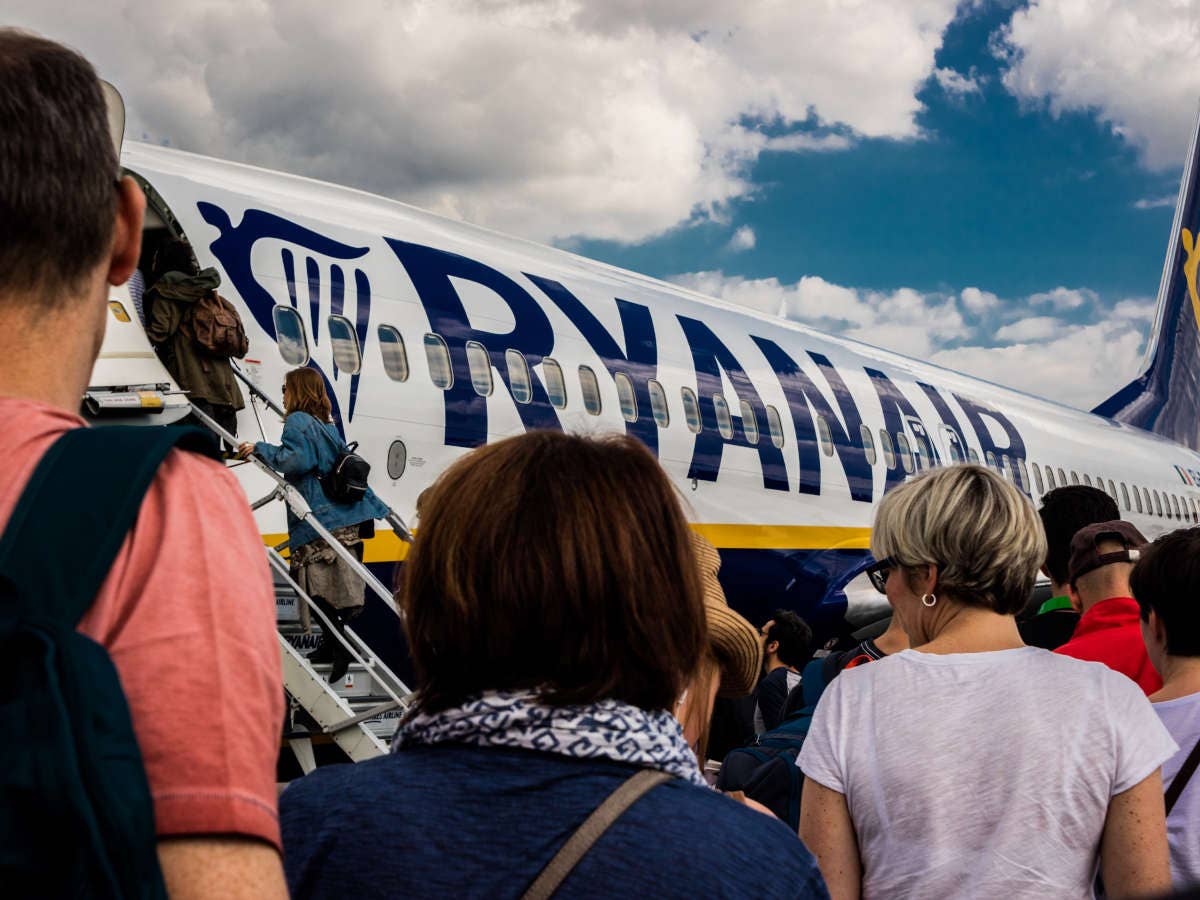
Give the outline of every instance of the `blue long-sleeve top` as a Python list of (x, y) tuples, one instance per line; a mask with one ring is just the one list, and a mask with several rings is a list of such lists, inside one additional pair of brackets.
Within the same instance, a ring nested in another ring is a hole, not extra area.
[[(286, 417), (280, 445), (276, 445), (263, 441), (255, 443), (255, 452), (302, 494), (320, 523), (329, 530), (385, 517), (388, 511), (386, 506), (369, 488), (364, 498), (352, 504), (335, 503), (326, 496), (317, 476), (331, 470), (338, 454), (345, 445), (335, 427), (301, 411), (294, 411)], [(317, 539), (318, 535), (312, 527), (295, 516), (289, 507), (287, 516), (290, 548), (294, 549)]]

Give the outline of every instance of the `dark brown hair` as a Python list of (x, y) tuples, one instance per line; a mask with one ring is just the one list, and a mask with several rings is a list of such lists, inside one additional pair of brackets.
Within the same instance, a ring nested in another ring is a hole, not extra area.
[(320, 373), (311, 368), (304, 367), (291, 370), (285, 375), (285, 385), (291, 397), (285, 405), (285, 412), (289, 414), (298, 411), (304, 412), (323, 422), (331, 422), (331, 405), (323, 378)]
[(82, 56), (64, 46), (16, 29), (0, 28), (0, 285), (0, 295), (12, 292), (31, 293), (50, 306), (77, 291), (83, 278), (98, 265), (111, 244), (116, 212), (118, 163), (108, 126), (105, 102), (96, 72)]
[(1200, 657), (1200, 613), (1195, 600), (1200, 589), (1200, 528), (1193, 527), (1179, 530), (1161, 536), (1148, 546), (1141, 548), (1140, 557), (1130, 575), (1131, 591), (1139, 606), (1142, 620), (1148, 620), (1151, 609), (1157, 613), (1165, 628), (1167, 636), (1166, 651), (1171, 656)]
[(699, 664), (707, 639), (699, 575), (679, 501), (666, 475), (644, 445), (626, 436), (591, 438), (550, 431), (535, 431), (481, 448), (453, 464), (423, 495), (420, 533), (401, 574), (400, 601), (417, 676), (419, 708), (428, 712), (443, 710), (487, 689), (537, 689), (546, 702), (559, 705), (618, 699), (648, 710), (670, 709)]

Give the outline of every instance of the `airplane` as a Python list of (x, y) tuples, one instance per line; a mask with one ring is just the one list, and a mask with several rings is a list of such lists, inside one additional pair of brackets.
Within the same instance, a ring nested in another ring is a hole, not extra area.
[[(654, 452), (684, 498), (695, 528), (721, 550), (721, 583), (732, 606), (760, 624), (778, 607), (796, 610), (824, 636), (843, 628), (849, 600), (871, 560), (869, 538), (875, 507), (886, 491), (930, 467), (969, 461), (990, 466), (1036, 502), (1057, 485), (1089, 483), (1113, 495), (1124, 516), (1150, 537), (1200, 521), (1200, 393), (1196, 375), (1200, 352), (1197, 139), (1192, 134), (1143, 373), (1090, 413), (695, 293), (679, 286), (433, 214), (361, 191), (146, 144), (126, 143), (121, 163), (142, 184), (148, 199), (142, 271), (164, 239), (187, 237), (200, 264), (221, 272), (221, 293), (240, 310), (251, 348), (239, 366), (246, 379), (247, 407), (238, 417), (240, 439), (277, 441), (283, 424), (262, 399), (279, 400), (285, 371), (309, 365), (326, 378), (337, 426), (371, 464), (373, 487), (393, 509), (411, 517), (418, 496), (448, 465), (475, 447), (536, 428), (633, 434)], [(108, 331), (84, 405), (93, 417), (164, 423), (187, 414), (187, 400), (162, 366), (145, 336), (128, 286), (112, 289)], [(365, 560), (383, 579), (407, 548), (392, 531), (382, 530), (366, 545)], [(262, 508), (256, 514), (266, 544), (286, 538), (282, 510)], [(264, 476), (248, 466), (237, 469), (250, 499), (271, 490)]]

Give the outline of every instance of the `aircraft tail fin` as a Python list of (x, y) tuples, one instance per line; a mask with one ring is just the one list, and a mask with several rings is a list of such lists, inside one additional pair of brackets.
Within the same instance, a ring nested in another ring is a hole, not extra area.
[(1093, 413), (1161, 435), (1196, 450), (1200, 450), (1200, 296), (1198, 292), (1197, 273), (1200, 261), (1200, 120), (1198, 116), (1186, 159), (1159, 290), (1156, 316), (1141, 375), (1095, 408)]

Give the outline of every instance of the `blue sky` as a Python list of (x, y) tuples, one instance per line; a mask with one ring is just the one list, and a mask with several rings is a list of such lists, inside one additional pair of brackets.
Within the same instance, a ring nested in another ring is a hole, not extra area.
[(67, 0), (9, 0), (6, 19), (79, 47), (125, 95), (132, 137), (369, 190), (450, 216), (567, 248), (740, 303), (1090, 409), (1136, 375), (1144, 351), (1183, 157), (1200, 96), (1200, 0), (804, 0), (506, 0), (359, 0), (335, 10), (316, 0), (238, 4), (217, 0), (122, 0), (86, 6)]
[[(1022, 102), (1001, 83), (1003, 65), (991, 47), (995, 34), (1012, 17), (1013, 9), (996, 4), (962, 11), (946, 31), (934, 62), (969, 79), (977, 88), (966, 93), (947, 91), (931, 75), (917, 95), (924, 108), (917, 118), (923, 137), (910, 140), (864, 139), (837, 153), (763, 153), (752, 171), (755, 194), (732, 204), (728, 222), (679, 227), (663, 237), (631, 246), (608, 241), (582, 241), (576, 246), (583, 254), (660, 277), (716, 268), (728, 276), (794, 282), (806, 274), (867, 290), (890, 291), (902, 285), (923, 292), (955, 292), (974, 284), (1005, 298), (1024, 297), (1061, 286), (1092, 290), (1103, 308), (1132, 297), (1152, 297), (1157, 290), (1187, 138), (1186, 117), (1180, 117), (1179, 165), (1155, 170), (1140, 164), (1137, 149), (1090, 111), (1051, 112), (1047, 104)], [(743, 226), (755, 232), (754, 248), (740, 251), (728, 246), (734, 231)], [(1080, 307), (1061, 316), (1065, 323), (1091, 321), (1091, 310)]]

